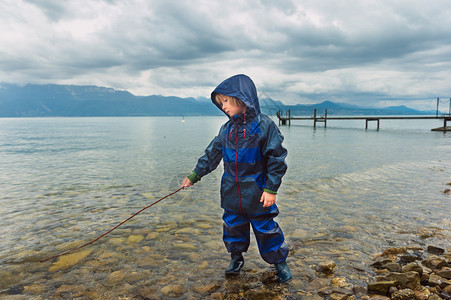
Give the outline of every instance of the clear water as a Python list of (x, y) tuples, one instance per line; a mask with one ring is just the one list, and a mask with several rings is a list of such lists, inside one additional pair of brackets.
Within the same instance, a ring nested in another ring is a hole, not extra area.
[(63, 268), (56, 259), (44, 263), (40, 260), (93, 239), (154, 201), (179, 188), (184, 177), (189, 174), (206, 146), (216, 134), (226, 117), (187, 118), (144, 118), (66, 118), (0, 119), (0, 275), (0, 296), (19, 294), (46, 297), (118, 298), (205, 297), (212, 293), (227, 295), (245, 293), (256, 296), (269, 292), (284, 295), (305, 295), (313, 292), (310, 284), (316, 276), (312, 266), (329, 259), (337, 262), (336, 276), (343, 276), (350, 285), (364, 285), (372, 275), (368, 265), (374, 254), (393, 246), (421, 246), (432, 245), (449, 248), (451, 223), (449, 215), (451, 196), (443, 193), (451, 181), (451, 137), (450, 133), (430, 132), (430, 128), (441, 127), (443, 122), (426, 120), (393, 121), (381, 120), (381, 130), (364, 130), (364, 121), (330, 121), (327, 128), (314, 128), (307, 122), (279, 127), (285, 138), (284, 146), (289, 150), (287, 173), (277, 199), (281, 214), (277, 219), (285, 234), (291, 250), (289, 261), (295, 280), (288, 286), (281, 286), (276, 283), (273, 269), (260, 259), (254, 239), (247, 255), (244, 275), (234, 279), (225, 278), (223, 272), (230, 260), (222, 243), (222, 213), (219, 203), (219, 183), (222, 167), (203, 179), (200, 183), (153, 206), (97, 242), (79, 251), (86, 255), (78, 261), (74, 256)]

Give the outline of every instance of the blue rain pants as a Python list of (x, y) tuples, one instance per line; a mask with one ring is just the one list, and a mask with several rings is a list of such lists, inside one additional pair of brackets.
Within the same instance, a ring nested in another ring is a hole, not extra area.
[(279, 213), (277, 206), (274, 203), (269, 212), (258, 214), (251, 214), (245, 215), (225, 210), (223, 216), (224, 223), (223, 226), (223, 240), (229, 253), (243, 252), (247, 252), (250, 242), (250, 228), (249, 224), (251, 224), (256, 238), (260, 254), (264, 261), (270, 264), (275, 264), (285, 261), (288, 255), (289, 250), (287, 245), (284, 240), (283, 232), (274, 219)]

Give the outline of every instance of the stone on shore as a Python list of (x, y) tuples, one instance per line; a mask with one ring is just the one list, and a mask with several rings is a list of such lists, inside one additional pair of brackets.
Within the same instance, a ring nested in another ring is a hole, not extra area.
[(430, 253), (439, 255), (443, 255), (445, 252), (446, 251), (442, 248), (434, 246), (428, 246), (427, 251)]
[(415, 289), (419, 287), (420, 287), (420, 277), (418, 273), (417, 272), (409, 271), (411, 272), (401, 273), (393, 272), (384, 277), (385, 282), (386, 281), (395, 281), (397, 285), (401, 287), (402, 288), (406, 288), (414, 290)]
[(442, 269), (438, 270), (435, 272), (437, 275), (446, 279), (451, 279), (451, 268), (449, 267), (443, 267)]
[(431, 259), (426, 259), (422, 261), (422, 264), (427, 267), (431, 269), (440, 269), (443, 267), (447, 266), (447, 263), (445, 259), (439, 258), (429, 258)]
[(421, 276), (423, 273), (423, 268), (418, 263), (414, 262), (408, 264), (403, 267), (402, 268), (402, 273), (405, 273), (413, 271), (418, 273)]
[(375, 281), (377, 282), (372, 282), (368, 284), (368, 291), (369, 293), (373, 293), (381, 295), (388, 295), (389, 289), (396, 286), (396, 281)]
[(391, 299), (394, 300), (415, 300), (416, 298), (416, 296), (413, 290), (409, 289), (403, 289), (395, 292), (391, 295)]

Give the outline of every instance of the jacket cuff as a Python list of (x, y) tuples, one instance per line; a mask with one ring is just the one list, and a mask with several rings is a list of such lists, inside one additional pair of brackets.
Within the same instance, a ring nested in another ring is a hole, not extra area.
[(201, 180), (201, 178), (194, 170), (191, 175), (190, 173), (189, 177), (188, 175), (187, 177), (191, 182), (193, 184)]
[(273, 191), (269, 189), (264, 189), (265, 192), (276, 195), (278, 193), (275, 191)]

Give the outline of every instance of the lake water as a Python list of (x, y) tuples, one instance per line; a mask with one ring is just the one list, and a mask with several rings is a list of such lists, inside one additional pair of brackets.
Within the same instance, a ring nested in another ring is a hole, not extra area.
[(451, 134), (441, 132), (430, 132), (430, 128), (441, 127), (443, 122), (427, 120), (392, 121), (381, 120), (381, 130), (364, 129), (364, 121), (328, 121), (328, 127), (312, 129), (313, 122), (293, 122), (291, 127), (280, 126), (288, 153), (288, 170), (279, 193), (277, 202), (281, 213), (277, 219), (284, 232), (291, 251), (288, 261), (295, 279), (289, 285), (278, 285), (272, 268), (259, 257), (254, 237), (245, 259), (244, 275), (230, 279), (223, 276), (230, 259), (222, 243), (222, 212), (219, 202), (219, 184), (222, 166), (193, 187), (179, 192), (145, 211), (97, 242), (72, 254), (42, 263), (38, 261), (95, 238), (142, 208), (179, 188), (182, 180), (195, 166), (197, 159), (225, 121), (225, 117), (143, 118), (46, 118), (0, 119), (0, 296), (15, 295), (60, 299), (78, 297), (82, 299), (155, 298), (173, 297), (182, 299), (241, 295), (257, 297), (264, 294), (301, 296), (315, 294), (312, 282), (315, 277), (314, 265), (332, 259), (338, 264), (334, 275), (343, 277), (349, 285), (365, 285), (373, 274), (368, 264), (375, 254), (389, 247), (433, 245), (449, 249), (451, 233), (450, 206), (451, 196), (442, 192), (451, 184)]

